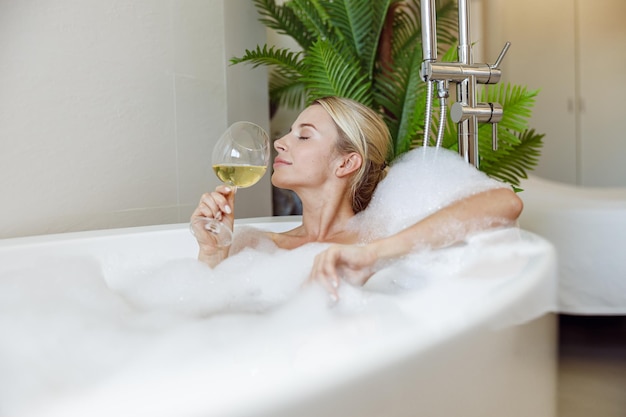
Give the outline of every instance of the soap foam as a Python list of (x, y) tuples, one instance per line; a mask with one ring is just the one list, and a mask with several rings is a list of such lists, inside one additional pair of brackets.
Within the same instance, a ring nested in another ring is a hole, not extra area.
[[(218, 410), (239, 402), (242, 391), (252, 404), (255, 396), (271, 395), (272, 384), (296, 385), (359, 359), (355, 352), (388, 351), (394, 339), (420, 333), (426, 340), (429, 329), (439, 330), (446, 317), (457, 316), (463, 307), (486, 301), (502, 283), (518, 274), (520, 269), (508, 268), (513, 259), (526, 259), (536, 248), (522, 246), (514, 232), (494, 246), (477, 238), (444, 250), (419, 252), (390, 264), (376, 273), (364, 287), (339, 286), (340, 303), (332, 304), (324, 290), (306, 282), (315, 255), (329, 245), (314, 243), (289, 251), (279, 249), (260, 232), (239, 226), (235, 238), (240, 251), (212, 269), (190, 257), (146, 264), (134, 261), (131, 253), (126, 260), (102, 264), (91, 259), (74, 258), (50, 259), (16, 270), (0, 272), (0, 416), (18, 416), (33, 410), (45, 415), (84, 415), (118, 415), (132, 408), (136, 415), (184, 415), (184, 411), (196, 412), (195, 406)], [(451, 152), (432, 150), (410, 152), (395, 163), (367, 209), (357, 216), (359, 226), (368, 228), (371, 237), (392, 234), (461, 197), (503, 185), (470, 167)], [(487, 260), (500, 266), (497, 274), (485, 275), (479, 266)], [(112, 393), (128, 392), (123, 402), (111, 401)], [(407, 304), (402, 301), (406, 295), (419, 296)], [(197, 382), (183, 386), (186, 376)]]

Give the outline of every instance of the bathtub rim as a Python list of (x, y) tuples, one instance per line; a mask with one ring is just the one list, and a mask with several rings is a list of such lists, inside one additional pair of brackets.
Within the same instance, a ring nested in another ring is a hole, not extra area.
[[(176, 232), (189, 227), (189, 222), (183, 223), (171, 223), (141, 226), (134, 226), (114, 228), (100, 229), (44, 234), (0, 239), (0, 250), (7, 248), (18, 247), (41, 244), (46, 244), (60, 241), (69, 242), (75, 240), (87, 238), (104, 238), (123, 235), (142, 234), (157, 232)], [(235, 219), (235, 227), (253, 224), (277, 224), (282, 225), (285, 230), (292, 227), (295, 227), (301, 223), (302, 216), (298, 215), (292, 215), (288, 216), (275, 216), (255, 217)]]
[[(475, 329), (494, 330), (492, 321), (488, 319), (508, 308), (522, 290), (526, 294), (533, 291), (538, 281), (555, 262), (554, 249), (550, 243), (540, 236), (520, 229), (522, 235), (540, 244), (542, 250), (527, 266), (525, 273), (526, 279), (521, 279), (511, 283), (511, 287), (507, 284), (505, 294), (494, 302), (474, 306), (471, 311), (471, 321), (462, 317), (445, 323), (451, 326), (447, 330), (436, 335), (430, 335), (425, 342), (419, 334), (407, 334), (400, 336), (389, 350), (382, 355), (376, 354), (372, 359), (376, 366), (359, 369), (349, 364), (350, 372), (344, 373), (345, 369), (327, 370), (316, 380), (285, 386), (283, 393), (289, 392), (292, 401), (298, 401), (315, 396), (322, 396), (330, 390), (346, 388), (355, 380), (376, 375), (379, 371), (406, 360), (425, 351), (429, 351)], [(0, 255), (3, 248), (28, 249), (42, 245), (58, 243), (67, 243), (72, 244), (77, 240), (106, 241), (110, 238), (122, 238), (126, 235), (144, 236), (153, 232), (164, 233), (187, 233), (189, 240), (193, 239), (187, 231), (188, 223), (147, 226), (56, 234), (0, 240)], [(277, 218), (272, 217), (241, 219), (236, 225), (248, 225), (279, 224), (287, 228), (299, 224), (300, 216), (282, 216)], [(253, 415), (252, 410), (247, 406), (241, 406), (239, 415)], [(265, 401), (255, 396), (250, 403), (251, 407)], [(264, 402), (267, 406), (278, 405)]]

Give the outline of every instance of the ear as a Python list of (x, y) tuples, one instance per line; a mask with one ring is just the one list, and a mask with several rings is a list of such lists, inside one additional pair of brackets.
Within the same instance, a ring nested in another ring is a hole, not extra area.
[(363, 161), (361, 155), (355, 152), (353, 152), (343, 156), (340, 161), (341, 161), (339, 166), (336, 171), (337, 176), (342, 177), (349, 175), (358, 170), (361, 166)]

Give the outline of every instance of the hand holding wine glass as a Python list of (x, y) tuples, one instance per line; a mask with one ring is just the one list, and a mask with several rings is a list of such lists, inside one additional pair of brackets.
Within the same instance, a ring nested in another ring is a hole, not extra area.
[[(202, 207), (203, 201), (192, 217), (190, 227), (192, 232), (197, 238), (214, 239), (216, 247), (228, 247), (232, 241), (232, 229), (221, 222), (223, 208), (232, 209), (227, 203), (228, 199), (238, 188), (250, 187), (258, 182), (266, 172), (270, 156), (270, 148), (269, 137), (263, 128), (251, 122), (239, 121), (231, 125), (222, 135), (214, 147), (212, 155), (212, 167), (219, 179), (229, 188), (230, 192), (224, 187), (220, 187), (206, 199), (210, 201), (204, 203), (206, 207)], [(216, 213), (210, 216), (206, 213)]]

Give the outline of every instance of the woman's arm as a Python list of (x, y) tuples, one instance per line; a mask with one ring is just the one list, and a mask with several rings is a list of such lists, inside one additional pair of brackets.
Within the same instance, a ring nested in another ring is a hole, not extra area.
[(424, 249), (435, 249), (449, 246), (463, 240), (469, 235), (473, 233), (494, 228), (514, 225), (522, 210), (523, 205), (521, 199), (511, 190), (507, 188), (500, 188), (479, 193), (457, 201), (432, 214), (421, 221), (396, 234), (371, 243), (380, 259), (386, 259), (395, 258), (416, 251)]
[(191, 217), (191, 224), (194, 236), (196, 237), (199, 247), (198, 260), (207, 264), (211, 267), (215, 266), (228, 256), (229, 252), (229, 247), (222, 247), (218, 246), (216, 237), (210, 232), (203, 228), (203, 222), (197, 222), (196, 220), (204, 218), (213, 218), (220, 221), (232, 231), (234, 222), (234, 193), (232, 188), (225, 186), (218, 186), (213, 192), (203, 194), (197, 207), (194, 211)]
[(362, 246), (354, 245), (334, 245), (317, 256), (309, 279), (320, 282), (333, 296), (337, 296), (337, 288), (342, 278), (354, 284), (363, 285), (373, 273), (376, 262), (398, 258), (414, 251), (446, 247), (463, 240), (472, 233), (498, 227), (514, 225), (522, 210), (523, 205), (521, 199), (509, 188), (502, 188), (482, 192), (457, 201), (396, 234)]

